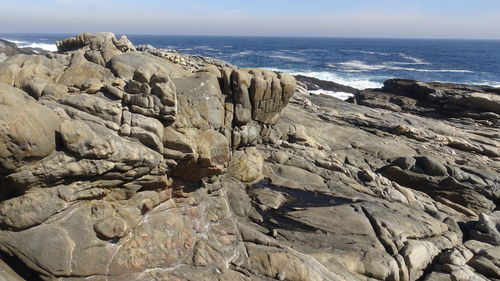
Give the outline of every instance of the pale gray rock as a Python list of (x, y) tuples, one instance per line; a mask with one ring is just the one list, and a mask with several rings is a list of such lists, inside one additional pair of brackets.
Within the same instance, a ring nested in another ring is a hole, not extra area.
[(223, 127), (225, 115), (222, 93), (216, 76), (210, 73), (198, 73), (191, 75), (187, 75), (183, 77), (174, 78), (173, 81), (178, 94), (179, 111), (177, 125), (184, 127), (193, 127), (201, 130), (205, 130), (209, 128), (219, 129)]
[(484, 214), (480, 214), (479, 220), (470, 234), (473, 239), (476, 240), (488, 243), (495, 246), (500, 246), (500, 212), (496, 211), (490, 215)]
[(476, 271), (488, 277), (493, 278), (500, 278), (500, 247), (495, 247), (483, 250), (476, 255), (468, 264), (473, 267)]
[(1, 142), (0, 147), (0, 173), (9, 173), (30, 162), (44, 158), (53, 152), (56, 147), (56, 133), (60, 121), (57, 115), (49, 109), (37, 103), (32, 97), (28, 96), (25, 92), (2, 83), (0, 83), (0, 138)]
[[(128, 80), (139, 77), (144, 77), (144, 75), (148, 75), (149, 80), (154, 73), (169, 75), (174, 74), (180, 74), (184, 72), (180, 67), (170, 62), (154, 56), (140, 53), (127, 53), (125, 54), (119, 55), (112, 58), (107, 65), (115, 75), (123, 79)], [(148, 74), (144, 72), (149, 72)]]

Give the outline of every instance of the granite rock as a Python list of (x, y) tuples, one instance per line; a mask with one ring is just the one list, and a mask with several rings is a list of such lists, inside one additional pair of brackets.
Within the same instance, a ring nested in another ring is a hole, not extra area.
[(498, 278), (498, 222), (497, 205), (500, 194), (499, 133), (495, 91), (487, 87), (397, 80), (387, 81), (384, 88), (355, 92), (358, 105), (323, 96), (312, 96), (288, 74), (256, 69), (242, 69), (222, 61), (144, 46), (135, 47), (124, 37), (117, 39), (112, 33), (80, 34), (58, 43), (59, 53), (48, 55), (17, 55), (0, 62), (0, 221), (0, 279), (25, 280), (338, 280), (484, 280)]

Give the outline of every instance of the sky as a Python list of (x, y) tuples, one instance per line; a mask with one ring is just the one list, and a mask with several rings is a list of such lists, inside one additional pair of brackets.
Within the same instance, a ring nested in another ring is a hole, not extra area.
[(109, 31), (119, 34), (209, 35), (277, 36), (338, 37), (416, 38), (445, 38), (500, 39), (500, 0), (311, 0), (178, 0), (174, 1), (166, 0), (33, 0), (0, 0), (0, 33), (71, 33)]

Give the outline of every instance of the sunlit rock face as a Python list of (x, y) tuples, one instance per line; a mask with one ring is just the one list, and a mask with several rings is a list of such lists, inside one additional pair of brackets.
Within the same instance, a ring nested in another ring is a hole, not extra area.
[[(246, 254), (236, 225), (225, 198), (208, 194), (205, 181), (212, 177), (213, 185), (222, 183), (217, 177), (225, 174), (235, 148), (256, 145), (261, 139), (261, 132), (276, 120), (296, 88), (295, 80), (290, 76), (266, 72), (273, 77), (257, 91), (268, 91), (265, 97), (248, 90), (251, 81), (240, 81), (235, 75), (224, 81), (217, 65), (187, 68), (185, 59), (175, 63), (164, 56), (136, 50), (132, 43), (124, 36), (117, 40), (112, 33), (85, 34), (57, 42), (59, 52), (41, 56), (21, 55), (10, 57), (0, 65), (0, 181), (2, 187), (0, 209), (0, 250), (45, 279), (131, 275), (155, 268), (168, 268), (181, 264), (192, 266), (213, 264), (215, 258), (223, 269), (233, 260), (243, 258)], [(237, 89), (245, 89), (247, 101), (251, 96), (253, 104), (245, 104), (249, 118), (243, 124), (234, 122)], [(257, 151), (247, 157), (257, 158), (257, 174), (262, 170), (262, 158)], [(226, 72), (241, 72), (250, 78), (256, 70), (246, 71), (226, 68)], [(228, 91), (221, 86), (228, 82), (235, 88)], [(231, 174), (236, 177), (247, 172), (241, 169)], [(239, 159), (245, 162), (246, 154), (239, 153)], [(251, 131), (244, 126), (251, 122)], [(235, 188), (243, 185), (235, 181)]]
[[(353, 104), (323, 96), (309, 96), (306, 87), (287, 74), (258, 69), (242, 69), (222, 61), (132, 44), (125, 36), (118, 39), (111, 33), (83, 34), (57, 43), (59, 52), (42, 55), (6, 54), (0, 65), (0, 280), (119, 280), (322, 280), (483, 280), (498, 278), (499, 215), (496, 211), (500, 187), (497, 97), (492, 89), (477, 88), (472, 92), (465, 86), (400, 80), (388, 81), (384, 88), (356, 93)], [(469, 110), (450, 115), (458, 108)]]

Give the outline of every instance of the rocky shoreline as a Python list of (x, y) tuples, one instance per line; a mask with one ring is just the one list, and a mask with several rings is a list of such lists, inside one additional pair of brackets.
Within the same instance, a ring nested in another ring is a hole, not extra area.
[[(498, 88), (440, 83), (426, 83), (401, 79), (388, 80), (381, 89), (358, 90), (318, 80), (258, 69), (240, 69), (224, 61), (132, 44), (126, 37), (117, 38), (111, 33), (83, 34), (58, 42), (59, 53), (35, 54), (6, 53), (0, 68), (0, 280), (310, 280), (500, 280), (500, 94)], [(307, 92), (318, 88), (355, 94), (348, 102)]]
[(0, 62), (1, 62), (9, 57), (19, 54), (39, 54), (44, 55), (50, 52), (47, 52), (49, 51), (39, 48), (34, 48), (30, 47), (20, 48), (14, 43), (6, 40), (0, 39)]

